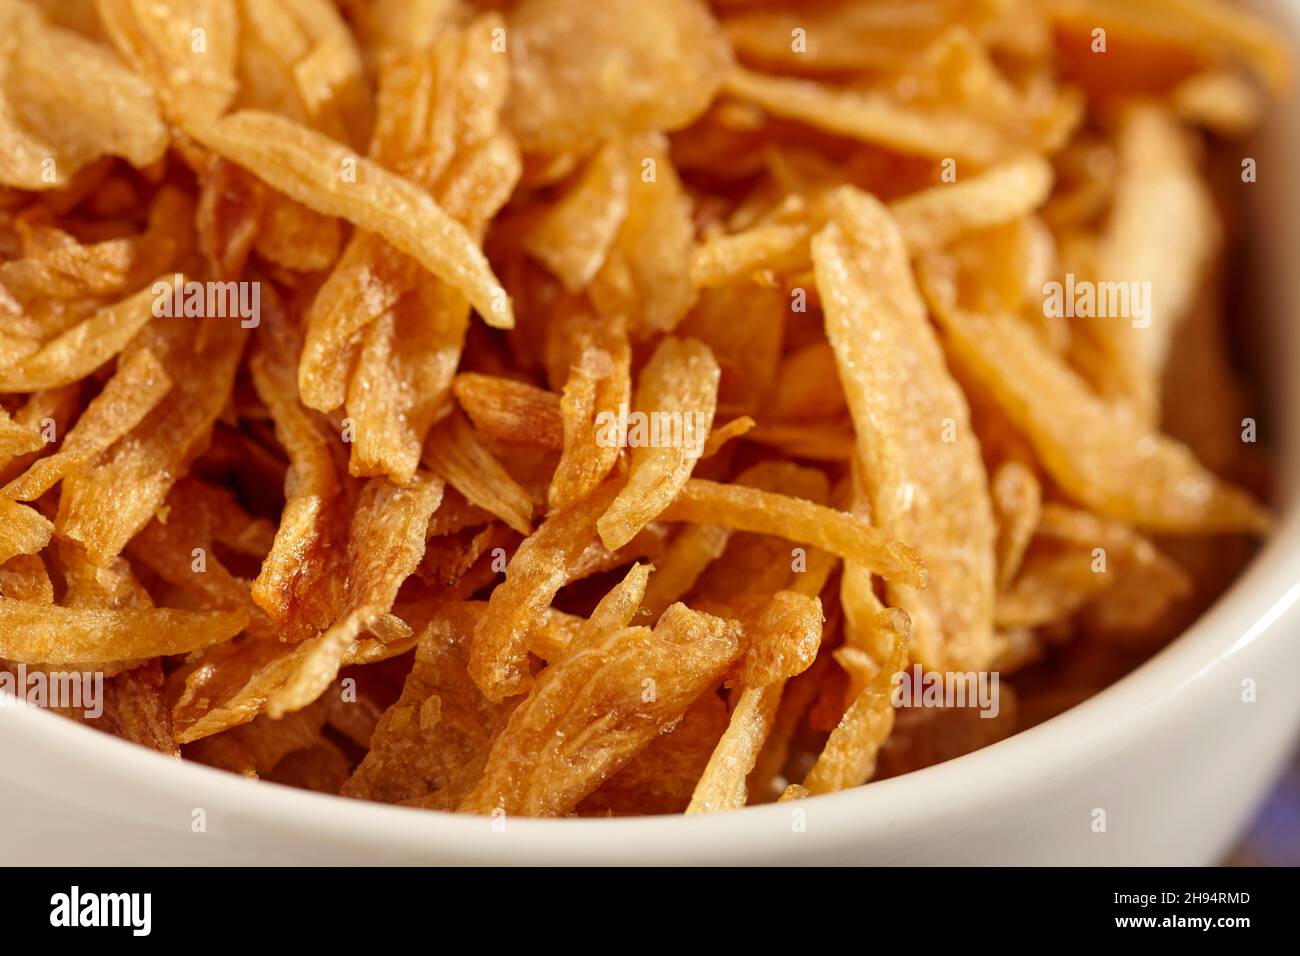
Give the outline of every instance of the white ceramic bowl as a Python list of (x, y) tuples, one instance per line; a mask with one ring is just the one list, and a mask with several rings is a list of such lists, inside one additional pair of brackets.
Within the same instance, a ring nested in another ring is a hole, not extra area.
[[(1258, 159), (1259, 181), (1250, 187), (1260, 282), (1269, 307), (1279, 464), (1280, 531), (1228, 593), (1182, 637), (1126, 678), (1061, 716), (983, 750), (925, 770), (836, 795), (712, 816), (597, 820), (510, 820), (499, 830), (489, 820), (364, 803), (247, 781), (193, 763), (176, 762), (38, 710), (0, 708), (0, 857), (10, 864), (686, 864), (903, 863), (930, 864), (1206, 864), (1220, 859), (1278, 774), (1300, 724), (1300, 696), (1293, 687), (1300, 664), (1300, 426), (1300, 337), (1290, 325), (1300, 313), (1300, 271), (1292, 259), (1300, 243), (1300, 199), (1289, 178), (1300, 165), (1300, 120), (1293, 102), (1276, 107), (1263, 138), (1245, 153)], [(1293, 37), (1300, 37), (1300, 3), (1275, 1), (1257, 4)], [(1257, 682), (1257, 702), (1244, 704), (1240, 688), (1247, 677)], [(1095, 809), (1106, 811), (1106, 832), (1094, 831)]]

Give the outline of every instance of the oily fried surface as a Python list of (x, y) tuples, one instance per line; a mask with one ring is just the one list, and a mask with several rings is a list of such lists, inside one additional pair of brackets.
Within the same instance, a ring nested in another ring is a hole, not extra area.
[(1267, 502), (1272, 421), (1242, 362), (1256, 318), (1229, 265), (1253, 242), (1235, 213), (1253, 177), (1231, 142), (1253, 132), (1292, 69), (1271, 28), (1222, 0), (906, 0), (502, 0), (0, 0), (0, 679), (63, 689), (102, 677), (99, 705), (51, 697), (38, 705), (166, 755), (310, 790), (434, 811), (504, 816), (703, 814), (857, 787), (989, 745), (1087, 698), (1176, 638), (1227, 586), (1274, 524)]

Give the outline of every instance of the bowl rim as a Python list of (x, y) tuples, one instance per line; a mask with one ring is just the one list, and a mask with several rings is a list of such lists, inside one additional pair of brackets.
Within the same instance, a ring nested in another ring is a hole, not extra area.
[(314, 832), (327, 839), (346, 832), (350, 842), (436, 857), (439, 852), (471, 852), (482, 862), (666, 859), (686, 853), (697, 858), (761, 859), (770, 852), (770, 840), (790, 831), (792, 807), (815, 809), (818, 825), (801, 846), (801, 855), (840, 844), (848, 837), (936, 820), (953, 811), (952, 792), (962, 792), (964, 804), (980, 803), (1022, 783), (1025, 766), (1033, 766), (1036, 774), (1060, 775), (1098, 759), (1141, 734), (1137, 718), (1171, 705), (1176, 696), (1288, 619), (1300, 624), (1300, 582), (1294, 570), (1294, 555), (1300, 548), (1300, 509), (1292, 508), (1249, 566), (1205, 613), (1157, 654), (1093, 696), (1050, 719), (989, 746), (927, 768), (841, 792), (812, 797), (795, 804), (763, 804), (717, 814), (603, 818), (509, 819), (510, 841), (493, 840), (490, 818), (410, 808), (311, 792), (262, 780), (255, 781), (189, 761), (180, 761), (33, 707), (18, 706), (35, 720), (16, 722), (9, 728), (88, 777), (134, 775), (158, 792), (191, 799), (199, 792), (210, 812), (235, 812), (276, 828)]

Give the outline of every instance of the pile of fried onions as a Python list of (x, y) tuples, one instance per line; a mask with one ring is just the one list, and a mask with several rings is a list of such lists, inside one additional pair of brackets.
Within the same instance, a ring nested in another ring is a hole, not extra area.
[(1289, 82), (1289, 62), (1268, 27), (1221, 0), (714, 0), (337, 0), (0, 0), (0, 672), (102, 677), (100, 713), (50, 700), (65, 715), (168, 755), (319, 791), (445, 811), (542, 816), (703, 813), (836, 791), (945, 760), (1008, 736), (1084, 700), (1172, 639), (1220, 593), (1266, 533), (1267, 417), (1229, 358), (1249, 345), (1224, 263), (1242, 229), (1231, 213), (1255, 178), (1240, 142)]

